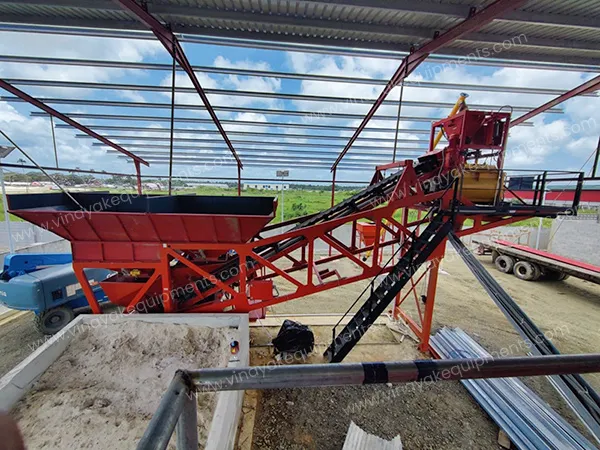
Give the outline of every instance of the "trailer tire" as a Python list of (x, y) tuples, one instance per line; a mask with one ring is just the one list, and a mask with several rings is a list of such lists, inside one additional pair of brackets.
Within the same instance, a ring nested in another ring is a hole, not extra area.
[(493, 250), (491, 256), (492, 254), (492, 262), (495, 263), (497, 259), (500, 255), (498, 251), (497, 250)]
[(515, 264), (515, 260), (511, 256), (505, 255), (499, 255), (494, 262), (495, 265), (498, 270), (504, 273), (511, 273)]
[(536, 278), (536, 274), (539, 278), (539, 272), (540, 274), (539, 268), (536, 268), (536, 265), (526, 261), (518, 261), (513, 268), (513, 272), (516, 277), (522, 280), (529, 281), (534, 281)]
[(70, 322), (74, 319), (75, 314), (71, 307), (64, 306), (60, 306), (46, 311), (45, 311), (40, 314), (35, 316), (34, 321), (36, 329), (46, 335), (51, 335), (56, 333), (66, 326)]
[(570, 276), (569, 275), (563, 272), (555, 270), (547, 269), (545, 278), (550, 281), (562, 281), (568, 278)]
[(532, 280), (532, 281), (536, 281), (540, 279), (542, 274), (542, 270), (540, 266), (539, 265), (534, 263), (530, 263), (532, 266), (534, 270), (534, 276)]

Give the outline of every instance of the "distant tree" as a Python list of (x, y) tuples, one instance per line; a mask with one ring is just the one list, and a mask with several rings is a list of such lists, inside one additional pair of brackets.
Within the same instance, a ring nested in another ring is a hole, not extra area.
[[(24, 158), (19, 158), (17, 162), (23, 166), (24, 166), (25, 163), (26, 165), (26, 160), (22, 159)], [(23, 173), (25, 173), (25, 169), (23, 167), (22, 169)]]

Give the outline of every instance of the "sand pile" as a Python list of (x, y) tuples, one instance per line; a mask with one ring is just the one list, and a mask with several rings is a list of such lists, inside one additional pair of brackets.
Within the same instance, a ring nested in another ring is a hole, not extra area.
[[(135, 447), (177, 369), (227, 366), (229, 358), (228, 347), (230, 330), (196, 327), (188, 325), (148, 323), (132, 321), (93, 328), (84, 325), (65, 351), (44, 374), (32, 389), (13, 409), (12, 414), (19, 423), (29, 449), (103, 448), (110, 449), (130, 449)], [(198, 429), (201, 444), (206, 441), (216, 400), (216, 394), (199, 394)]]

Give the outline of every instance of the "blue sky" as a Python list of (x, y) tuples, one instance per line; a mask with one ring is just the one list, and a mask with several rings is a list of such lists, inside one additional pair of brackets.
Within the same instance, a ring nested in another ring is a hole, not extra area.
[[(509, 140), (507, 168), (579, 170), (595, 148), (600, 128), (594, 116), (599, 105), (597, 97), (579, 97), (563, 103), (563, 114), (543, 114), (533, 120), (534, 127), (514, 127)], [(183, 44), (192, 65), (245, 68), (290, 72), (302, 72), (353, 77), (388, 79), (398, 66), (399, 60), (347, 57), (195, 44)], [(130, 40), (0, 32), (0, 54), (121, 61), (170, 63), (170, 57), (158, 42), (147, 40)], [(462, 84), (570, 89), (591, 78), (594, 74), (560, 71), (473, 66), (458, 64), (444, 67), (437, 63), (426, 63), (408, 79)], [(261, 122), (272, 121), (357, 126), (360, 120), (336, 119), (327, 118), (327, 113), (365, 114), (371, 105), (342, 102), (331, 103), (234, 96), (209, 95), (212, 105), (321, 112), (320, 116), (280, 116), (252, 113), (216, 112), (221, 119)], [(376, 98), (383, 86), (197, 73), (204, 88), (362, 98)], [(0, 77), (11, 78), (158, 85), (171, 86), (170, 72), (165, 71), (147, 71), (110, 68), (0, 63)], [(36, 109), (25, 104), (0, 101), (0, 127), (43, 165), (53, 165), (54, 159), (48, 118), (29, 116)], [(77, 130), (60, 128), (56, 130), (60, 166), (123, 172), (133, 172), (133, 165), (96, 145), (93, 139), (76, 138)], [(40, 97), (89, 99), (169, 103), (170, 94), (157, 92), (120, 91), (22, 86), (23, 91)], [(470, 104), (534, 107), (552, 99), (552, 95), (515, 94), (481, 91), (468, 91)], [(113, 114), (139, 114), (149, 116), (169, 116), (169, 109), (141, 108), (87, 107), (70, 105), (53, 105), (58, 111)], [(404, 90), (404, 100), (453, 103), (461, 91), (413, 87)], [(367, 132), (356, 144), (374, 149), (350, 151), (345, 161), (359, 160), (364, 157), (352, 153), (377, 154), (381, 146), (389, 147), (393, 144), (369, 141), (368, 137), (393, 139), (393, 132)], [(236, 176), (236, 168), (210, 165), (193, 173), (190, 163), (176, 165), (174, 175)], [(260, 138), (256, 145), (241, 144), (236, 147), (252, 147), (254, 153), (268, 147), (273, 150), (263, 155), (267, 161), (282, 141), (309, 144), (305, 139), (281, 138)], [(403, 120), (399, 128), (422, 131), (401, 133), (400, 139), (420, 141), (429, 137), (422, 132), (430, 127), (427, 123)], [(440, 117), (448, 114), (450, 108), (403, 106), (402, 114), (407, 116)], [(308, 169), (283, 165), (293, 178), (331, 179), (329, 170)], [(228, 130), (281, 133), (302, 133), (300, 129), (241, 125), (225, 125)], [(84, 124), (144, 126), (168, 128), (168, 122), (127, 122), (81, 119)], [(322, 140), (301, 148), (336, 153), (343, 149), (344, 141)], [(193, 147), (176, 152), (222, 153), (226, 150), (223, 144), (203, 145), (201, 150), (192, 143), (180, 141), (178, 145)], [(246, 167), (242, 176), (272, 178), (276, 167)], [(167, 141), (114, 140), (135, 153), (145, 150), (134, 144), (168, 145)], [(338, 179), (368, 181), (371, 171), (339, 171)], [(399, 154), (418, 156), (425, 145), (420, 143), (401, 143)], [(189, 105), (202, 103), (195, 93), (177, 94), (177, 101)], [(177, 118), (206, 118), (207, 112), (178, 109)], [(167, 174), (167, 165), (154, 164), (142, 170), (144, 174)], [(394, 128), (394, 121), (373, 120), (368, 126), (376, 128)], [(181, 138), (219, 138), (216, 134), (180, 133)], [(176, 128), (215, 129), (212, 125), (178, 123)], [(186, 74), (179, 71), (176, 80), (178, 86), (191, 86)], [(391, 105), (380, 108), (380, 114), (395, 116), (398, 108)], [(109, 135), (133, 135), (133, 132), (102, 131)], [(141, 136), (168, 137), (167, 133), (140, 133)], [(329, 134), (349, 136), (350, 132), (325, 131)], [(398, 91), (394, 90), (388, 98), (398, 99)], [(14, 153), (8, 161), (15, 161), (20, 157)], [(236, 140), (253, 139), (248, 137), (232, 136)]]

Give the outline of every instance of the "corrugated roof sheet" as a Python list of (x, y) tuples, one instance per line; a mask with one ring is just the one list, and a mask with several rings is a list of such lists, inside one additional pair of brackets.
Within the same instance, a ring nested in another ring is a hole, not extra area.
[[(299, 0), (150, 0), (148, 10), (161, 20), (170, 24), (175, 31), (193, 34), (240, 38), (277, 40), (279, 36), (286, 36), (286, 41), (351, 47), (370, 42), (373, 49), (408, 51), (411, 45), (420, 44), (433, 37), (435, 31), (444, 31), (463, 20), (472, 5), (483, 7), (493, 0), (333, 0), (327, 1)], [(539, 61), (562, 63), (568, 62), (600, 67), (600, 0), (530, 0), (522, 7), (489, 24), (478, 31), (448, 46), (442, 53), (464, 55), (495, 42), (511, 41), (517, 36), (526, 36), (527, 40), (502, 51), (501, 59), (531, 59)], [(43, 0), (0, 0), (0, 21), (12, 23), (124, 29), (141, 29), (135, 18), (110, 0), (62, 0), (53, 4)]]

